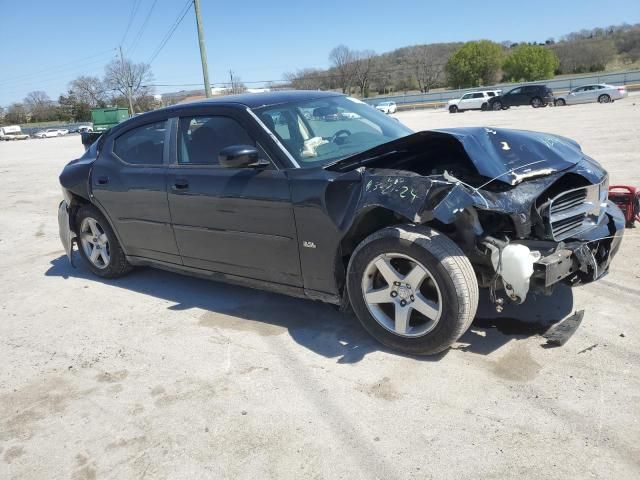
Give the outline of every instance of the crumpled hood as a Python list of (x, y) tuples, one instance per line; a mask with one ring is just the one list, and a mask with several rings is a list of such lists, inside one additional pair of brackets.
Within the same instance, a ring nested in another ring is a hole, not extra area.
[[(423, 131), (380, 145), (372, 149), (343, 159), (328, 167), (343, 170), (367, 164), (373, 159), (379, 159), (394, 152), (413, 151), (420, 148), (421, 143), (443, 137), (455, 138), (461, 145), (480, 175), (512, 185), (516, 185), (525, 179), (549, 174), (565, 170), (580, 162), (585, 156), (576, 142), (567, 138), (551, 134), (520, 130), (483, 127), (470, 127)], [(376, 167), (382, 167), (381, 161), (375, 160)]]

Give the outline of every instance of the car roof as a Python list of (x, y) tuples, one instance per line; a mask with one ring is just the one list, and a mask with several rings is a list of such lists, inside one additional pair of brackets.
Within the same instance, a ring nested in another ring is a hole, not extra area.
[(177, 104), (143, 113), (123, 121), (110, 129), (110, 135), (117, 134), (124, 129), (134, 128), (148, 122), (175, 114), (180, 115), (199, 108), (210, 106), (237, 108), (249, 108), (253, 109), (263, 107), (280, 105), (295, 102), (301, 102), (334, 97), (344, 97), (341, 93), (325, 91), (293, 90), (278, 91), (230, 95)]
[(277, 91), (254, 93), (248, 93), (205, 99), (187, 103), (177, 104), (166, 109), (179, 108), (177, 109), (194, 106), (219, 105), (243, 105), (252, 109), (266, 106), (270, 106), (294, 102), (307, 101), (324, 98), (343, 96), (341, 93), (324, 91), (294, 90), (285, 90), (281, 91)]

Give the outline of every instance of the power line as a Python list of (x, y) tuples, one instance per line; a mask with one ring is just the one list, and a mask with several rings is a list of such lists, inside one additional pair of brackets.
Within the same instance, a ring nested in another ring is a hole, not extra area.
[[(332, 73), (325, 73), (327, 74), (303, 75), (299, 77), (262, 80), (241, 80), (241, 83), (248, 84), (258, 84), (275, 83), (292, 82), (297, 80), (328, 79), (342, 78), (342, 74)], [(389, 69), (376, 70), (368, 73), (371, 77), (386, 73), (416, 72), (414, 66), (407, 65)], [(177, 84), (150, 84), (146, 86), (161, 87), (199, 86), (203, 85), (200, 83), (179, 83)], [(229, 85), (231, 82), (216, 82), (215, 85)], [(431, 66), (444, 66), (444, 64), (434, 64)]]
[(184, 18), (192, 5), (192, 0), (187, 0), (177, 19), (173, 24), (159, 45), (151, 56), (147, 63), (151, 64), (162, 50)]
[(137, 0), (133, 3), (132, 8), (127, 25), (126, 29), (121, 39), (120, 44), (120, 45), (124, 45), (123, 44), (131, 27), (139, 6), (141, 0)]
[(115, 52), (115, 47), (104, 51), (55, 66), (46, 68), (41, 70), (26, 74), (22, 74), (14, 77), (6, 78), (0, 81), (0, 85), (12, 84), (12, 83), (26, 80), (33, 77), (39, 77), (43, 75), (48, 75), (52, 73), (56, 73), (57, 70), (68, 70), (64, 68), (73, 65), (73, 69), (82, 65), (74, 65), (80, 63), (87, 64), (96, 63), (95, 61), (91, 62), (84, 62), (87, 60), (99, 57), (104, 57), (105, 54)]
[(134, 51), (138, 44), (142, 36), (142, 35), (146, 28), (148, 22), (158, 0), (154, 0), (147, 14), (139, 31), (131, 45), (127, 53), (130, 54)]

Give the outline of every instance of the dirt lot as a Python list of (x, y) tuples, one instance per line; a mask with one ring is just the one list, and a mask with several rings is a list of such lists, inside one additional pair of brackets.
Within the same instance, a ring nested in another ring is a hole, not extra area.
[[(48, 479), (209, 478), (250, 479), (277, 478), (375, 479), (640, 478), (640, 325), (637, 306), (640, 299), (640, 235), (630, 229), (609, 276), (599, 283), (528, 301), (528, 307), (496, 314), (485, 306), (472, 327), (455, 348), (436, 358), (414, 359), (383, 350), (351, 319), (343, 317), (326, 305), (144, 269), (116, 281), (98, 281), (84, 267), (70, 268), (58, 240), (56, 210), (60, 197), (57, 175), (65, 163), (83, 152), (78, 137), (0, 143), (0, 177), (3, 182), (0, 218), (0, 478)], [(640, 105), (632, 98), (612, 104), (481, 113), (407, 112), (397, 116), (413, 128), (488, 125), (543, 130), (573, 137), (610, 171), (612, 182), (640, 184)], [(563, 348), (543, 348), (540, 323), (562, 317), (576, 309), (586, 309), (583, 325)]]

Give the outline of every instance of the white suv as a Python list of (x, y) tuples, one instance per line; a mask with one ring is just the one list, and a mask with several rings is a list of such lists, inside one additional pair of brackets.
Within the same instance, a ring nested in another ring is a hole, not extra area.
[(492, 97), (500, 95), (501, 91), (490, 90), (492, 91), (479, 91), (466, 93), (461, 98), (448, 101), (448, 109), (450, 113), (462, 112), (468, 110), (486, 110), (488, 107), (488, 100)]

